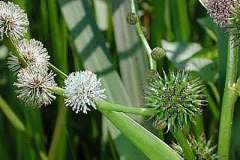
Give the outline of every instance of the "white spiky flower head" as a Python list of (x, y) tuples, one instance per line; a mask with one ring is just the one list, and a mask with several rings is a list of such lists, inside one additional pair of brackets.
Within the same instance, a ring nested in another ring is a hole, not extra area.
[(27, 32), (27, 27), (29, 24), (28, 17), (27, 19), (27, 14), (17, 5), (11, 2), (6, 2), (0, 1), (0, 40), (2, 40), (4, 36), (4, 35), (13, 39), (14, 40), (16, 40), (24, 36)]
[(105, 89), (100, 89), (101, 84), (100, 79), (97, 79), (97, 75), (90, 71), (86, 70), (87, 71), (78, 71), (70, 74), (66, 80), (64, 81), (65, 85), (64, 89), (64, 93), (66, 97), (65, 102), (67, 106), (71, 106), (73, 110), (77, 113), (81, 111), (87, 115), (87, 111), (91, 111), (90, 110), (89, 106), (92, 106), (95, 110), (96, 108), (95, 102), (106, 98), (106, 97), (105, 93), (104, 95)]
[(17, 82), (13, 84), (18, 87), (18, 90), (15, 92), (18, 93), (18, 98), (23, 101), (24, 101), (27, 106), (40, 107), (43, 105), (45, 106), (51, 103), (51, 101), (55, 99), (56, 98), (53, 94), (49, 89), (50, 88), (56, 87), (57, 85), (54, 80), (54, 78), (55, 74), (51, 71), (49, 72), (47, 67), (29, 65), (29, 66), (20, 70), (17, 75)]
[[(20, 54), (26, 61), (28, 64), (29, 65), (34, 65), (39, 66), (37, 65), (43, 66), (47, 66), (50, 56), (49, 56), (46, 48), (44, 48), (42, 43), (41, 42), (34, 39), (31, 39), (30, 41), (26, 39), (23, 39), (23, 40), (16, 42), (16, 47)], [(7, 63), (10, 70), (16, 73), (17, 73), (20, 68), (22, 68), (22, 66), (18, 58), (12, 53), (8, 58), (8, 62)]]

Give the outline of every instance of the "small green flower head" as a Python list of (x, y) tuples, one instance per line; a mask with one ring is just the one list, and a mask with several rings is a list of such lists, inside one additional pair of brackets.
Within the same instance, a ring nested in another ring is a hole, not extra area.
[(133, 25), (135, 25), (137, 23), (138, 19), (138, 17), (136, 13), (132, 13), (132, 12), (128, 14), (126, 18), (128, 24)]
[(167, 122), (163, 120), (157, 119), (156, 118), (152, 125), (153, 127), (159, 130), (164, 130), (166, 128), (167, 124)]
[(188, 123), (188, 121), (195, 123), (195, 119), (197, 114), (201, 113), (201, 106), (205, 105), (206, 103), (205, 97), (203, 93), (202, 93), (205, 88), (202, 84), (201, 86), (202, 81), (199, 78), (195, 79), (190, 79), (189, 72), (180, 70), (175, 73), (174, 71), (170, 71), (170, 75), (169, 77), (164, 73), (164, 78), (160, 77), (159, 74), (154, 74), (153, 78), (149, 81), (145, 91), (146, 106), (154, 108), (157, 111), (155, 117), (155, 121), (153, 125), (157, 129), (156, 124), (162, 125), (161, 121), (167, 123), (167, 131), (174, 129), (173, 131), (178, 128), (183, 129), (184, 125)]
[(140, 3), (144, 0), (135, 0), (135, 3)]
[[(211, 139), (208, 141), (206, 141), (206, 139), (205, 134), (202, 134), (197, 141), (194, 136), (190, 134), (189, 136), (188, 143), (192, 150), (197, 160), (214, 160), (218, 159), (223, 156), (216, 155), (218, 154), (214, 152), (217, 146), (212, 146), (212, 139)], [(172, 146), (173, 149), (180, 155), (184, 157), (184, 153), (182, 148), (179, 144), (173, 143)]]
[(141, 29), (143, 33), (144, 37), (148, 37), (148, 31), (147, 27), (143, 26), (142, 25)]
[(148, 70), (145, 75), (145, 78), (148, 83), (151, 83), (157, 81), (159, 77), (159, 75), (157, 71), (153, 69), (149, 70)]
[(233, 15), (233, 7), (235, 7), (238, 2), (235, 0), (206, 0), (205, 5), (211, 18), (213, 18), (214, 22), (220, 26), (225, 28), (229, 27), (229, 18), (230, 20), (232, 13)]
[(166, 53), (165, 52), (162, 48), (158, 47), (157, 47), (152, 50), (151, 55), (152, 59), (156, 61), (162, 59), (164, 56), (165, 58)]

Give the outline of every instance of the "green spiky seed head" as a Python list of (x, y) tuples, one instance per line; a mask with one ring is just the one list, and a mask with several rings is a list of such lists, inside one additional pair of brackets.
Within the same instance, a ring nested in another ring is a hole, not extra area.
[[(192, 150), (194, 154), (196, 159), (199, 160), (214, 160), (218, 159), (223, 156), (221, 156), (217, 155), (216, 150), (215, 152), (217, 145), (212, 146), (212, 139), (211, 139), (208, 141), (206, 141), (206, 139), (205, 134), (202, 134), (197, 141), (194, 136), (191, 133), (189, 136), (188, 143)], [(184, 152), (182, 148), (179, 144), (174, 143), (173, 142), (172, 147), (177, 153), (183, 157), (184, 157)]]
[(165, 52), (162, 48), (158, 47), (157, 47), (152, 50), (151, 55), (152, 59), (156, 61), (162, 59), (164, 56), (165, 58), (166, 53)]
[[(203, 92), (205, 88), (202, 84), (201, 86), (202, 81), (198, 78), (197, 79), (193, 79), (189, 76), (189, 72), (179, 70), (175, 73), (174, 71), (170, 71), (170, 76), (168, 77), (165, 73), (163, 78), (158, 75), (160, 74), (154, 74), (153, 78), (149, 78), (148, 82), (149, 82), (145, 90), (145, 94), (146, 106), (156, 109), (155, 120), (154, 124), (154, 125), (164, 121), (167, 123), (167, 131), (174, 130), (178, 128), (183, 129), (184, 125), (190, 121), (195, 123), (195, 119), (197, 115), (202, 111), (201, 107), (206, 104), (205, 96)], [(149, 72), (154, 72), (150, 70)]]
[(137, 23), (138, 19), (138, 17), (136, 13), (132, 13), (132, 12), (128, 14), (126, 18), (128, 24), (133, 25), (135, 25)]

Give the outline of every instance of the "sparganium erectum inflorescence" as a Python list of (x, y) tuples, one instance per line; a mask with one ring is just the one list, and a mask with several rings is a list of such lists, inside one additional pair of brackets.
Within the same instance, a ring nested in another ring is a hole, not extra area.
[(203, 4), (207, 7), (208, 12), (213, 19), (215, 23), (219, 25), (219, 26), (227, 29), (226, 33), (228, 34), (226, 35), (232, 36), (231, 41), (236, 42), (233, 47), (238, 46), (239, 46), (240, 42), (240, 5), (239, 0), (205, 0), (207, 1)]
[[(15, 44), (17, 49), (19, 53), (26, 61), (28, 65), (33, 65), (45, 67), (49, 64), (48, 63), (50, 56), (49, 56), (46, 48), (44, 48), (42, 43), (41, 42), (34, 39), (29, 40), (25, 39), (19, 41)], [(18, 57), (13, 54), (12, 52), (8, 59), (8, 66), (10, 70), (16, 73), (18, 72), (18, 70), (22, 68), (21, 62), (19, 61)]]
[(164, 128), (165, 125), (168, 131), (173, 129), (174, 130), (178, 128), (183, 129), (184, 125), (190, 121), (195, 123), (195, 119), (197, 115), (202, 112), (201, 106), (206, 105), (205, 95), (202, 93), (205, 88), (202, 84), (201, 86), (202, 81), (199, 78), (193, 79), (189, 76), (189, 72), (185, 71), (181, 71), (179, 70), (175, 73), (174, 71), (170, 71), (170, 76), (168, 77), (165, 73), (163, 78), (159, 76), (158, 72), (154, 72), (150, 69), (150, 74), (146, 74), (148, 78), (148, 84), (145, 91), (146, 106), (153, 108), (156, 110), (155, 120), (152, 125), (156, 128)]
[(98, 101), (106, 98), (106, 95), (104, 94), (105, 90), (100, 88), (101, 84), (100, 79), (97, 79), (97, 75), (90, 71), (86, 70), (87, 71), (80, 71), (71, 73), (65, 81), (64, 80), (65, 85), (64, 90), (64, 94), (67, 98), (66, 97), (65, 102), (67, 106), (71, 106), (73, 110), (77, 113), (81, 111), (87, 115), (87, 111), (91, 111), (90, 110), (89, 106), (94, 107), (92, 108), (96, 109), (96, 104), (95, 106), (96, 101)]
[(223, 27), (228, 28), (230, 24), (230, 19), (232, 16), (233, 12), (233, 8), (237, 5), (238, 5), (238, 0), (206, 0), (205, 5), (211, 18), (213, 18), (214, 22), (220, 26), (221, 27)]
[(18, 5), (11, 3), (13, 2), (8, 2), (0, 1), (0, 40), (2, 40), (4, 36), (4, 35), (11, 38), (13, 40), (18, 40), (18, 39), (23, 37), (27, 32), (27, 27), (29, 24), (28, 17), (27, 19), (27, 15)]
[[(191, 134), (189, 135), (188, 144), (191, 148), (194, 154), (196, 159), (199, 160), (215, 160), (220, 158), (221, 156), (214, 152), (216, 152), (217, 145), (212, 146), (212, 139), (211, 139), (208, 141), (206, 141), (206, 137), (205, 134), (203, 134), (196, 140), (195, 136)], [(172, 147), (177, 153), (183, 157), (184, 157), (184, 152), (182, 148), (179, 144), (174, 143), (173, 142)]]
[(24, 101), (27, 106), (40, 107), (43, 105), (45, 106), (51, 103), (51, 101), (55, 99), (56, 98), (53, 94), (49, 89), (50, 88), (56, 87), (57, 85), (54, 80), (55, 75), (52, 71), (48, 71), (47, 67), (33, 65), (29, 65), (28, 67), (20, 69), (17, 75), (17, 80), (18, 81), (13, 84), (18, 87), (17, 94), (18, 92), (18, 98), (23, 101)]

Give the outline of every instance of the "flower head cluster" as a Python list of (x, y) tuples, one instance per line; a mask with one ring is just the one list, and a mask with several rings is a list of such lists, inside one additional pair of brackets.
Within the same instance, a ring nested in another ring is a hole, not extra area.
[(48, 89), (57, 86), (54, 80), (54, 76), (55, 76), (52, 71), (48, 72), (48, 68), (47, 67), (37, 66), (29, 66), (25, 68), (23, 68), (18, 72), (17, 77), (17, 82), (13, 84), (18, 87), (17, 94), (18, 92), (18, 98), (26, 103), (26, 105), (31, 106), (35, 106), (40, 107), (43, 105), (47, 105), (51, 103), (51, 101), (55, 99), (55, 97), (51, 91)]
[[(44, 48), (42, 43), (41, 42), (34, 39), (28, 40), (24, 39), (20, 41), (19, 40), (16, 44), (16, 47), (21, 56), (25, 59), (28, 64), (28, 65), (43, 66), (47, 66), (50, 56), (49, 56), (47, 51), (46, 48)], [(8, 65), (11, 71), (15, 72), (16, 73), (22, 66), (18, 58), (13, 54), (12, 53), (8, 59)]]
[(219, 25), (221, 27), (229, 27), (229, 20), (231, 17), (233, 13), (233, 7), (235, 7), (238, 2), (235, 0), (207, 0), (205, 3), (206, 9), (207, 7), (208, 12), (213, 19), (215, 23)]
[(27, 26), (29, 25), (29, 21), (28, 20), (27, 15), (18, 5), (14, 4), (11, 2), (6, 2), (0, 1), (0, 40), (2, 40), (4, 36), (4, 35), (13, 39), (14, 40), (16, 40), (24, 36), (27, 32)]
[[(169, 130), (171, 129), (175, 130), (178, 126), (181, 130), (189, 120), (195, 123), (196, 114), (201, 113), (201, 106), (205, 104), (206, 100), (204, 100), (205, 96), (202, 93), (205, 87), (201, 84), (201, 80), (197, 79), (191, 80), (190, 75), (189, 77), (189, 72), (179, 70), (177, 73), (171, 71), (169, 77), (167, 77), (164, 71), (164, 78), (160, 77), (157, 72), (151, 72), (152, 78), (149, 78), (148, 74), (148, 85), (146, 88), (145, 92), (146, 106), (154, 108), (157, 112), (155, 116), (155, 121), (152, 125), (156, 128), (163, 128), (165, 125)], [(158, 127), (157, 125), (161, 125)]]
[[(206, 139), (205, 134), (202, 134), (197, 141), (193, 135), (189, 135), (188, 143), (192, 150), (196, 158), (196, 159), (201, 160), (215, 160), (220, 158), (222, 156), (217, 155), (217, 153), (215, 153), (215, 150), (217, 146), (212, 146), (212, 139), (211, 139), (208, 141), (206, 141)], [(184, 157), (184, 153), (182, 148), (179, 144), (173, 143), (172, 146), (175, 151), (180, 155)]]
[(92, 106), (95, 110), (96, 108), (95, 102), (99, 100), (105, 99), (106, 97), (104, 93), (106, 89), (100, 89), (101, 84), (99, 78), (98, 80), (96, 75), (90, 71), (79, 71), (77, 72), (71, 73), (65, 81), (64, 93), (66, 97), (65, 102), (67, 106), (71, 106), (73, 110), (77, 113), (81, 111), (87, 115), (87, 111), (90, 111), (89, 106)]

